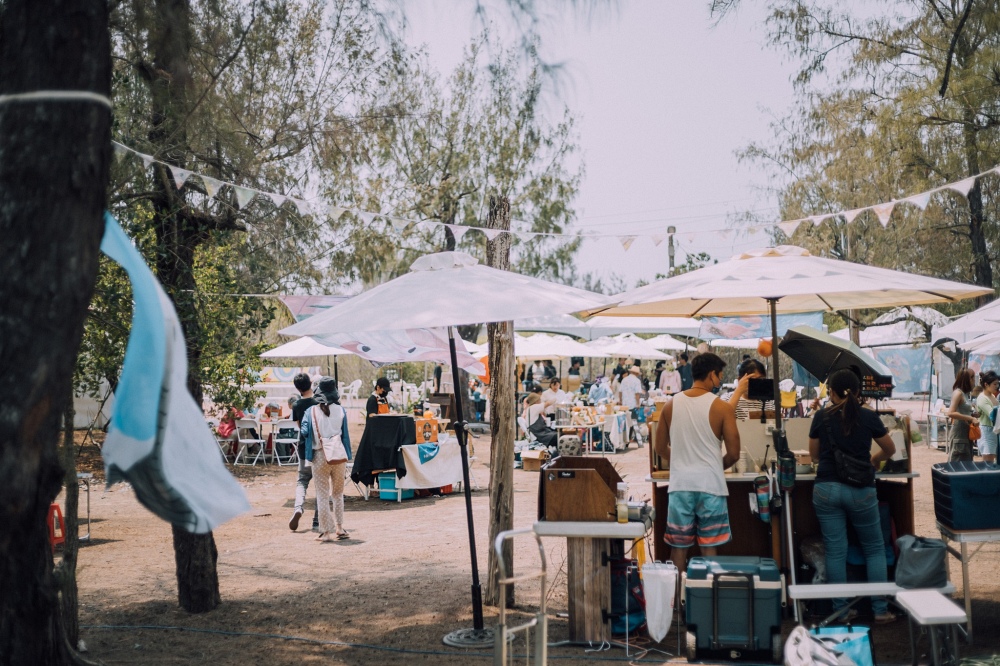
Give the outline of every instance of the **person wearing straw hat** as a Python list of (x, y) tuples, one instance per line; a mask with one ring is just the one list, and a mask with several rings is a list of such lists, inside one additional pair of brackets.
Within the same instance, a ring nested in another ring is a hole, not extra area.
[(306, 454), (311, 457), (316, 488), (320, 532), (317, 541), (332, 541), (334, 537), (339, 540), (348, 539), (349, 535), (343, 526), (344, 512), (344, 501), (343, 494), (346, 463), (352, 458), (346, 410), (339, 404), (339, 393), (336, 380), (326, 376), (318, 382), (317, 403), (307, 411), (302, 421), (302, 431), (306, 446)]

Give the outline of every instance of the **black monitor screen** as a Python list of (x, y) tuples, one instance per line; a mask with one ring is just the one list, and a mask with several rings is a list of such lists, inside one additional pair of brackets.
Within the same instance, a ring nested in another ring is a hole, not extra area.
[(861, 396), (866, 397), (879, 399), (891, 397), (893, 387), (891, 375), (862, 375)]
[(748, 384), (747, 399), (761, 401), (774, 401), (774, 385), (772, 379), (762, 378), (751, 378)]

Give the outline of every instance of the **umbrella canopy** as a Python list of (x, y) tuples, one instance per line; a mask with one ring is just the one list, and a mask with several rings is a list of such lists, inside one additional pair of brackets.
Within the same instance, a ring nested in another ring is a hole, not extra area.
[(819, 380), (825, 382), (831, 373), (836, 370), (855, 366), (863, 375), (892, 375), (890, 369), (851, 342), (822, 332), (807, 326), (798, 326), (789, 329), (778, 345), (779, 349), (802, 366)]
[(566, 336), (553, 336), (545, 334), (536, 334), (531, 336), (515, 336), (515, 355), (519, 358), (526, 360), (563, 359), (574, 357), (607, 357), (608, 354), (596, 350), (587, 345), (578, 342)]
[(604, 316), (737, 316), (769, 313), (767, 301), (776, 300), (776, 311), (785, 313), (844, 310), (956, 301), (991, 293), (991, 289), (854, 263), (814, 256), (804, 249), (796, 246), (781, 246), (746, 252), (726, 261), (640, 287), (613, 297), (619, 303), (614, 307), (587, 312)]
[(263, 358), (288, 358), (334, 356), (350, 354), (353, 352), (335, 346), (331, 346), (309, 337), (302, 337), (259, 354)]
[(604, 307), (612, 300), (600, 294), (478, 264), (475, 258), (463, 252), (444, 252), (421, 257), (413, 263), (410, 272), (362, 293), (344, 302), (282, 330), (283, 334), (294, 336), (440, 327), (514, 320), (550, 313), (563, 313)]
[(712, 340), (708, 343), (714, 347), (744, 349), (757, 349), (762, 338), (742, 338), (740, 339), (718, 339)]
[(669, 335), (662, 334), (646, 340), (645, 342), (656, 349), (661, 350), (686, 351), (691, 347)]
[(658, 350), (646, 341), (631, 334), (624, 334), (619, 336), (603, 338), (589, 342), (585, 346), (593, 352), (602, 352), (607, 356), (645, 359), (668, 360), (672, 357)]
[(696, 319), (685, 317), (604, 317), (592, 319), (586, 322), (568, 314), (566, 315), (549, 315), (524, 319), (515, 321), (515, 330), (527, 332), (544, 332), (564, 334), (591, 340), (605, 336), (632, 333), (670, 334), (694, 337), (698, 335), (700, 324)]
[(977, 354), (988, 355), (1000, 354), (1000, 331), (994, 330), (994, 332), (988, 333), (974, 338), (966, 342), (960, 343), (960, 349)]
[(952, 339), (961, 344), (979, 336), (991, 333), (1000, 329), (1000, 300), (996, 300), (942, 326), (935, 326), (933, 332), (933, 341)]

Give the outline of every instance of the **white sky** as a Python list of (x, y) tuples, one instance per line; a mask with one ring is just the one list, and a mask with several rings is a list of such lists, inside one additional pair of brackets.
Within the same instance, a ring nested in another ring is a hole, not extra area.
[[(776, 201), (763, 197), (753, 186), (766, 184), (748, 165), (739, 165), (734, 152), (752, 141), (770, 141), (769, 122), (792, 106), (791, 65), (765, 43), (764, 11), (747, 1), (739, 12), (713, 28), (706, 0), (619, 0), (617, 10), (601, 12), (592, 19), (568, 14), (549, 21), (541, 30), (545, 59), (566, 64), (569, 75), (557, 94), (576, 116), (586, 172), (577, 201), (577, 229), (619, 234), (658, 232), (673, 224), (679, 233), (698, 232), (691, 241), (679, 237), (676, 263), (683, 263), (685, 252), (706, 251), (722, 261), (736, 252), (769, 244), (765, 233), (749, 236), (744, 232), (725, 239), (710, 231), (727, 228), (726, 213), (763, 209), (777, 222)], [(420, 0), (406, 4), (409, 43), (426, 45), (433, 64), (445, 75), (460, 61), (462, 49), (480, 29), (466, 0)], [(666, 273), (668, 262), (667, 242), (655, 248), (650, 238), (638, 238), (627, 253), (616, 239), (586, 240), (578, 256), (579, 273), (619, 274), (631, 288), (639, 278), (651, 282), (656, 272)]]

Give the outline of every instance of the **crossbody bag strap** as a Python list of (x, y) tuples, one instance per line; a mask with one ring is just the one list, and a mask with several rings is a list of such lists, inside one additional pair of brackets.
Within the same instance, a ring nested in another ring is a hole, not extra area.
[(322, 449), (323, 443), (322, 436), (320, 430), (317, 416), (318, 405), (314, 405), (311, 409), (311, 418), (314, 443), (313, 450), (317, 448), (316, 444), (318, 441), (318, 446)]

